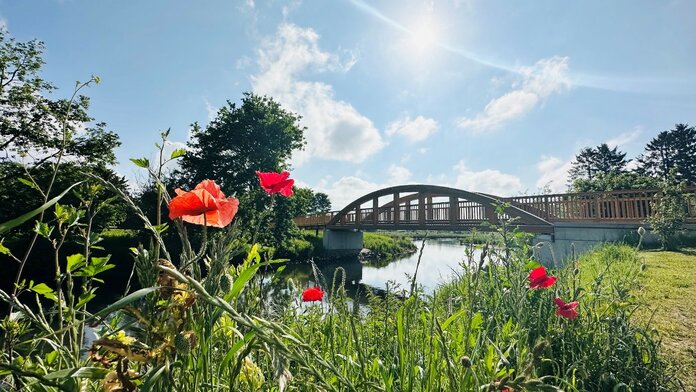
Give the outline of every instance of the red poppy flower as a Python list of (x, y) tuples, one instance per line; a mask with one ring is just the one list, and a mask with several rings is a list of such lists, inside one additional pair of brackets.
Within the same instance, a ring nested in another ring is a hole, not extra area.
[(279, 193), (284, 196), (288, 197), (292, 196), (293, 192), (292, 187), (294, 183), (294, 179), (289, 179), (290, 173), (286, 171), (282, 173), (268, 172), (262, 172), (256, 171), (256, 173), (259, 178), (261, 186), (268, 194), (272, 194)]
[(190, 223), (215, 227), (226, 227), (233, 219), (238, 210), (239, 202), (235, 197), (226, 198), (218, 185), (212, 180), (204, 180), (195, 187), (194, 190), (186, 192), (180, 189), (176, 189), (177, 196), (172, 199), (168, 206), (170, 219), (180, 218), (185, 221)]
[(304, 290), (302, 294), (302, 299), (304, 302), (317, 301), (321, 301), (325, 292), (320, 289), (321, 288), (316, 287), (312, 287)]
[(547, 288), (553, 285), (557, 278), (552, 276), (548, 276), (546, 270), (542, 265), (530, 272), (529, 276), (530, 284), (530, 289), (543, 288)]
[(560, 316), (570, 319), (574, 319), (579, 315), (576, 309), (579, 303), (575, 301), (569, 303), (565, 303), (561, 298), (555, 298), (554, 301), (558, 308), (555, 313)]

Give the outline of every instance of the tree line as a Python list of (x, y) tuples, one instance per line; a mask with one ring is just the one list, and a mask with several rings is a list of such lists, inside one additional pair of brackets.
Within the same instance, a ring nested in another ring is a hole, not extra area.
[(604, 143), (594, 147), (585, 147), (574, 157), (569, 175), (569, 190), (574, 192), (605, 191), (635, 189), (658, 188), (662, 182), (667, 180), (672, 182), (683, 183), (688, 186), (696, 185), (696, 128), (687, 124), (678, 123), (672, 129), (659, 132), (645, 147), (644, 152), (632, 160), (626, 158), (626, 153)]

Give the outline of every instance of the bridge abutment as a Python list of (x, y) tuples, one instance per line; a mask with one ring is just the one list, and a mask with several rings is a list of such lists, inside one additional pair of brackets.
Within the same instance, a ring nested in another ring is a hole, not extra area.
[(325, 229), (323, 237), (323, 246), (326, 251), (355, 251), (357, 254), (363, 247), (363, 231), (343, 230)]
[[(581, 223), (554, 223), (554, 234), (539, 234), (535, 236), (534, 244), (543, 243), (535, 253), (542, 263), (548, 265), (563, 265), (567, 259), (581, 254), (604, 243), (616, 243), (620, 242), (637, 244), (639, 237), (637, 230), (641, 225), (631, 224)], [(647, 228), (641, 245), (650, 247), (659, 245), (659, 238)], [(688, 224), (684, 226), (684, 237), (691, 238), (696, 237), (696, 225)]]

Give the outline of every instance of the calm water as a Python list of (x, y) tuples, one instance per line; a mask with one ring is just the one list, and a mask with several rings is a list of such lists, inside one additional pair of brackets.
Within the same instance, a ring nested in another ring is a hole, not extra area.
[[(370, 290), (379, 292), (387, 288), (387, 283), (391, 282), (392, 287), (396, 284), (402, 289), (408, 290), (418, 261), (418, 251), (410, 256), (395, 260), (384, 266), (375, 266), (363, 265), (359, 261), (323, 262), (318, 265), (318, 284), (325, 289), (330, 286), (337, 268), (342, 267), (346, 272), (346, 288), (351, 298), (362, 297), (358, 294)], [(461, 243), (461, 239), (433, 239), (426, 242), (416, 280), (418, 284), (422, 286), (426, 292), (431, 292), (440, 284), (451, 280), (455, 272), (461, 269), (460, 264), (466, 257), (465, 250), (467, 246)], [(292, 279), (295, 286), (302, 288), (313, 286), (317, 283), (310, 264), (293, 264), (287, 266), (280, 274), (282, 284)], [(476, 259), (481, 251), (477, 249), (474, 252)], [(420, 248), (422, 241), (413, 241)]]

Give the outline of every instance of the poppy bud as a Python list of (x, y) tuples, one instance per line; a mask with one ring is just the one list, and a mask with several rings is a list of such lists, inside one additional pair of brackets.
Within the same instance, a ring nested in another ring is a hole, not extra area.
[(230, 276), (226, 273), (221, 276), (219, 286), (222, 293), (226, 294), (230, 291), (231, 287), (231, 280)]
[(465, 368), (470, 368), (472, 365), (472, 363), (469, 357), (467, 356), (462, 356), (460, 359), (460, 361), (461, 365)]
[(175, 335), (173, 343), (175, 348), (178, 353), (183, 354), (187, 354), (189, 353), (191, 348), (190, 341), (188, 337), (181, 333), (177, 333), (179, 334)]

